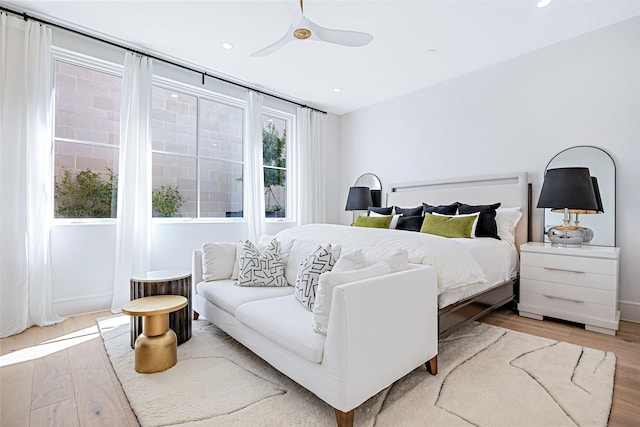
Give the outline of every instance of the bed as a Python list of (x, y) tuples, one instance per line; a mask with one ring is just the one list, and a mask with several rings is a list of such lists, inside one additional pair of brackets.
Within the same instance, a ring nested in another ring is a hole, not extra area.
[[(526, 173), (502, 174), (396, 184), (388, 186), (387, 205), (408, 208), (420, 206), (424, 203), (434, 206), (460, 202), (469, 205), (485, 205), (499, 202), (503, 213), (518, 207), (522, 215), (508, 238), (496, 239), (486, 237), (473, 239), (450, 239), (418, 233), (414, 231), (366, 229), (327, 224), (313, 224), (284, 230), (277, 235), (283, 238), (295, 238), (323, 243), (338, 243), (346, 246), (354, 245), (402, 248), (409, 250), (409, 262), (434, 265), (438, 273), (439, 336), (444, 337), (460, 327), (514, 300), (517, 294), (519, 264), (519, 245), (528, 241), (530, 212), (530, 189)], [(472, 273), (478, 266), (484, 274), (482, 280)], [(430, 240), (439, 240), (437, 249), (429, 249)]]
[[(518, 261), (520, 244), (528, 242), (530, 235), (529, 230), (531, 198), (531, 193), (526, 172), (512, 173), (406, 183), (390, 185), (387, 194), (387, 206), (416, 206), (423, 202), (433, 205), (447, 204), (457, 201), (472, 205), (487, 204), (501, 202), (501, 208), (520, 208), (522, 215), (515, 229), (513, 246), (511, 253)], [(444, 295), (439, 295), (439, 331), (440, 337), (446, 336), (458, 328), (516, 299), (518, 288), (518, 270), (517, 265), (514, 274), (506, 280), (491, 280), (490, 270), (486, 272), (488, 277), (485, 285), (471, 290), (471, 295), (453, 296), (443, 303)], [(490, 269), (490, 263), (481, 262), (483, 269)], [(473, 256), (479, 256), (483, 251), (476, 251)]]

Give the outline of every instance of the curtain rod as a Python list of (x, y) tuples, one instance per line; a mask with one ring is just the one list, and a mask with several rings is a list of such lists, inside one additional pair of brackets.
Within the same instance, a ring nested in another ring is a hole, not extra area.
[(103, 43), (137, 54), (147, 57), (202, 75), (202, 80), (204, 85), (205, 77), (210, 77), (219, 81), (249, 90), (280, 100), (305, 108), (311, 109), (320, 113), (327, 114), (327, 112), (302, 104), (298, 102), (245, 85), (202, 71), (197, 70), (189, 66), (182, 64), (163, 58), (108, 40), (68, 27), (40, 18), (32, 16), (26, 13), (13, 10), (0, 5), (0, 10), (21, 17), (26, 21), (31, 20), (76, 34)]

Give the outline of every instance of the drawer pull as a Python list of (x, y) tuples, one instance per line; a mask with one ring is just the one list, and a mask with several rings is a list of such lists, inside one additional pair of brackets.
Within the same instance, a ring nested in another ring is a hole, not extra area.
[(585, 274), (585, 272), (584, 271), (570, 270), (557, 268), (543, 267), (544, 269), (554, 271), (559, 271), (575, 273), (581, 274)]
[(573, 299), (566, 298), (554, 296), (543, 294), (544, 297), (552, 299), (558, 299), (572, 302), (579, 303), (584, 303), (584, 301)]

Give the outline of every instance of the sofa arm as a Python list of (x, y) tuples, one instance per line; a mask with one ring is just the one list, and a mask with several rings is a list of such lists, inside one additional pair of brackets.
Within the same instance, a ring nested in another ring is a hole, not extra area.
[(346, 412), (356, 407), (376, 393), (437, 355), (438, 335), (437, 277), (434, 269), (428, 265), (412, 269), (340, 286), (334, 290), (323, 362), (328, 364), (327, 369), (339, 378), (344, 378), (337, 401), (332, 402), (335, 408)]
[(202, 276), (203, 272), (202, 267), (202, 249), (194, 249), (192, 257), (192, 279), (194, 286), (202, 281)]

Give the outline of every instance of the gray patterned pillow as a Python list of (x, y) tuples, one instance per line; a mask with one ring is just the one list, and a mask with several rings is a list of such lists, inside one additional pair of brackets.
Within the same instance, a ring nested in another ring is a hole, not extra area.
[(243, 245), (240, 251), (238, 280), (235, 284), (239, 286), (266, 287), (281, 287), (288, 286), (284, 273), (284, 265), (280, 254), (279, 243), (275, 238), (261, 254), (254, 244), (247, 240)]
[(311, 311), (313, 308), (320, 275), (325, 272), (331, 271), (336, 261), (332, 254), (331, 246), (326, 247), (319, 247), (300, 264), (297, 275), (295, 285), (295, 296), (302, 304), (305, 307)]

